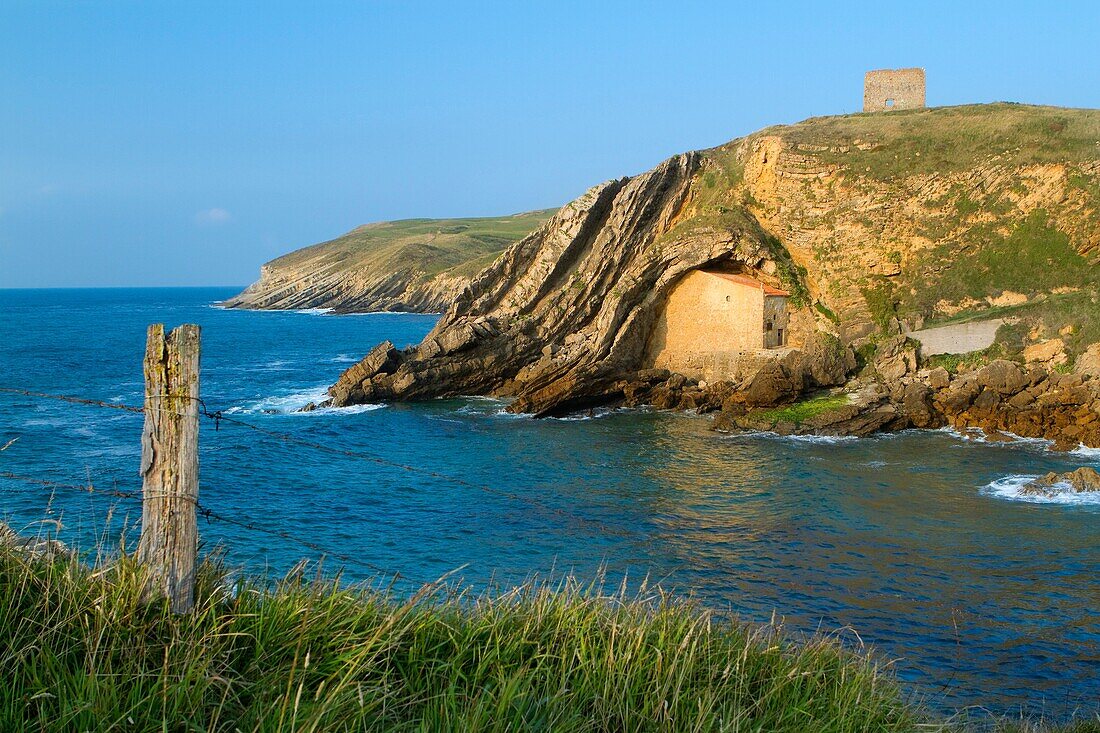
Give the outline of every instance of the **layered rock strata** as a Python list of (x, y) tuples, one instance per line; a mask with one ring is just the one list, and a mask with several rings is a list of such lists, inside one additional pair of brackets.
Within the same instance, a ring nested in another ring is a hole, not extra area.
[(463, 394), (512, 395), (511, 410), (544, 416), (620, 398), (624, 381), (643, 366), (648, 335), (672, 285), (688, 271), (721, 263), (754, 271), (772, 269), (785, 252), (773, 244), (750, 215), (738, 211), (720, 226), (676, 226), (692, 206), (693, 180), (705, 164), (699, 153), (689, 153), (672, 158), (650, 172), (601, 184), (560, 210), (542, 229), (513, 246), (476, 278), (422, 343), (404, 352), (383, 344), (347, 372), (330, 391), (333, 405)]
[(443, 274), (426, 278), (423, 272), (413, 269), (379, 273), (369, 270), (349, 269), (339, 262), (318, 266), (311, 265), (304, 269), (263, 265), (260, 279), (239, 294), (222, 303), (223, 307), (266, 310), (328, 309), (335, 313), (359, 313), (380, 311), (434, 313), (444, 312), (469, 283), (468, 277)]

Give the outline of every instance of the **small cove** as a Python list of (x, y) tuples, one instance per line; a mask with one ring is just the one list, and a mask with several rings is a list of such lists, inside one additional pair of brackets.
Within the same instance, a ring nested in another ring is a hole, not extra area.
[[(400, 571), (412, 581), (429, 580), (461, 567), (458, 578), (476, 588), (565, 572), (637, 583), (647, 577), (713, 608), (761, 622), (780, 614), (792, 633), (851, 629), (895, 663), (897, 674), (934, 708), (972, 705), (1010, 713), (1025, 705), (1050, 713), (1093, 703), (1100, 697), (1100, 506), (1084, 503), (1019, 501), (1011, 493), (1012, 480), (1100, 462), (1098, 453), (1056, 454), (1037, 443), (994, 444), (942, 432), (911, 432), (862, 440), (784, 439), (769, 435), (721, 435), (709, 430), (709, 417), (644, 411), (603, 410), (570, 418), (537, 421), (504, 413), (501, 401), (471, 398), (287, 414), (307, 402), (378, 341), (415, 343), (431, 328), (436, 316), (382, 314), (354, 316), (226, 311), (209, 306), (232, 289), (0, 291), (0, 385), (140, 404), (143, 336), (148, 322), (197, 322), (204, 326), (203, 395), (212, 409), (339, 450), (377, 455), (394, 466), (295, 447), (228, 424), (202, 426), (202, 498), (219, 512), (250, 519), (347, 554), (346, 579), (367, 580), (379, 568)], [(58, 481), (135, 489), (141, 417), (0, 394), (0, 444), (19, 438), (0, 458), (4, 470)], [(3, 518), (21, 530), (45, 516), (62, 521), (64, 538), (85, 547), (138, 518), (138, 506), (107, 497), (56, 492), (0, 478)], [(224, 544), (229, 562), (253, 571), (285, 572), (310, 550), (245, 528), (203, 522), (199, 528), (208, 547)], [(402, 470), (404, 464), (438, 474)]]

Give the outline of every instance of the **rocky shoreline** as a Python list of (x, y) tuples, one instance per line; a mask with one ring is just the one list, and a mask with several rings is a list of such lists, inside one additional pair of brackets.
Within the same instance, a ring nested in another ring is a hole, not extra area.
[(622, 384), (625, 405), (649, 404), (662, 409), (689, 409), (716, 413), (714, 428), (721, 431), (754, 430), (789, 435), (864, 436), (913, 428), (930, 429), (950, 427), (962, 433), (979, 430), (989, 439), (1008, 441), (1014, 437), (1047, 439), (1056, 450), (1070, 450), (1081, 446), (1100, 447), (1100, 377), (1090, 373), (1062, 373), (1036, 365), (1024, 366), (1003, 359), (953, 374), (942, 367), (920, 369), (917, 344), (897, 336), (880, 347), (878, 358), (848, 379), (857, 359), (850, 348), (831, 361), (823, 361), (820, 353), (795, 353), (786, 359), (767, 364), (742, 383), (700, 384), (679, 375), (644, 373)]
[[(1100, 373), (1064, 373), (1036, 365), (1022, 365), (1003, 359), (953, 373), (942, 367), (920, 367), (919, 345), (900, 336), (883, 343), (873, 362), (860, 365), (853, 348), (841, 346), (835, 338), (822, 335), (806, 350), (791, 350), (783, 359), (760, 359), (742, 381), (701, 382), (662, 369), (647, 369), (606, 381), (599, 394), (589, 393), (585, 404), (572, 403), (572, 410), (598, 405), (654, 408), (715, 414), (713, 428), (720, 431), (766, 431), (783, 435), (868, 436), (879, 432), (950, 427), (961, 433), (980, 431), (988, 439), (1009, 441), (1019, 437), (1050, 440), (1055, 450), (1071, 450), (1080, 446), (1100, 447)], [(375, 376), (397, 374), (406, 354), (386, 342), (345, 373), (345, 383), (368, 382)]]

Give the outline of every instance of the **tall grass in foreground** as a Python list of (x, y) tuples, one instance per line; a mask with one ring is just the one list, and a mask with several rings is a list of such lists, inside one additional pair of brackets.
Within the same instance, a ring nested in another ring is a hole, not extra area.
[[(141, 576), (127, 558), (95, 571), (71, 559), (44, 560), (0, 544), (0, 730), (249, 731), (371, 730), (552, 731), (844, 731), (971, 730), (971, 725), (920, 722), (891, 677), (827, 637), (791, 643), (772, 627), (748, 627), (718, 620), (699, 609), (658, 594), (608, 597), (566, 581), (556, 587), (534, 584), (493, 596), (472, 597), (434, 588), (407, 599), (366, 587), (350, 589), (293, 573), (272, 587), (247, 580), (230, 581), (216, 564), (202, 566), (195, 612), (173, 617), (164, 605), (141, 605)], [(1098, 731), (1100, 725), (1085, 721), (1065, 731)], [(1040, 728), (1023, 722), (1002, 729), (1029, 733)]]
[(195, 612), (173, 617), (163, 605), (142, 606), (139, 574), (126, 560), (95, 572), (71, 560), (44, 561), (0, 546), (0, 730), (609, 730), (887, 731), (912, 729), (914, 720), (892, 679), (832, 641), (821, 639), (795, 645), (782, 640), (774, 629), (745, 627), (717, 621), (700, 610), (662, 598), (601, 597), (574, 584), (528, 586), (492, 597), (465, 597), (427, 590), (408, 600), (368, 588), (349, 589), (292, 574), (270, 589), (242, 579), (227, 589), (223, 572), (211, 565), (203, 566)]

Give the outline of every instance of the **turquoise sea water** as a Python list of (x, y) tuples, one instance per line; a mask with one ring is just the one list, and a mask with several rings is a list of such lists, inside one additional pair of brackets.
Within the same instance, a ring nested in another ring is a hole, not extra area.
[[(144, 331), (149, 322), (203, 325), (202, 393), (210, 408), (267, 429), (416, 468), (419, 472), (281, 441), (231, 424), (202, 421), (200, 498), (217, 512), (274, 528), (349, 556), (343, 570), (349, 581), (371, 578), (380, 568), (403, 573), (398, 588), (461, 568), (455, 577), (477, 588), (567, 572), (591, 579), (603, 568), (612, 582), (649, 578), (714, 608), (762, 622), (778, 614), (793, 633), (848, 629), (890, 661), (917, 698), (940, 710), (978, 704), (996, 712), (1031, 711), (1061, 716), (1075, 709), (1096, 710), (1100, 696), (1100, 504), (1078, 499), (1028, 503), (1015, 495), (1023, 476), (1100, 464), (1100, 452), (1057, 454), (1036, 443), (990, 444), (942, 432), (913, 432), (864, 440), (796, 440), (764, 435), (725, 436), (710, 431), (708, 417), (641, 411), (607, 411), (542, 421), (505, 414), (499, 401), (471, 398), (293, 414), (377, 342), (415, 343), (433, 326), (434, 316), (385, 314), (352, 316), (224, 311), (210, 305), (235, 289), (0, 291), (0, 385), (141, 404)], [(0, 394), (0, 445), (19, 438), (0, 455), (0, 471), (104, 488), (138, 489), (140, 415)], [(62, 537), (86, 548), (103, 532), (112, 538), (141, 516), (135, 501), (47, 488), (0, 477), (0, 518), (27, 532), (60, 520)], [(284, 571), (315, 552), (293, 542), (246, 528), (201, 520), (200, 531), (207, 548), (223, 544), (230, 562), (250, 570)]]

